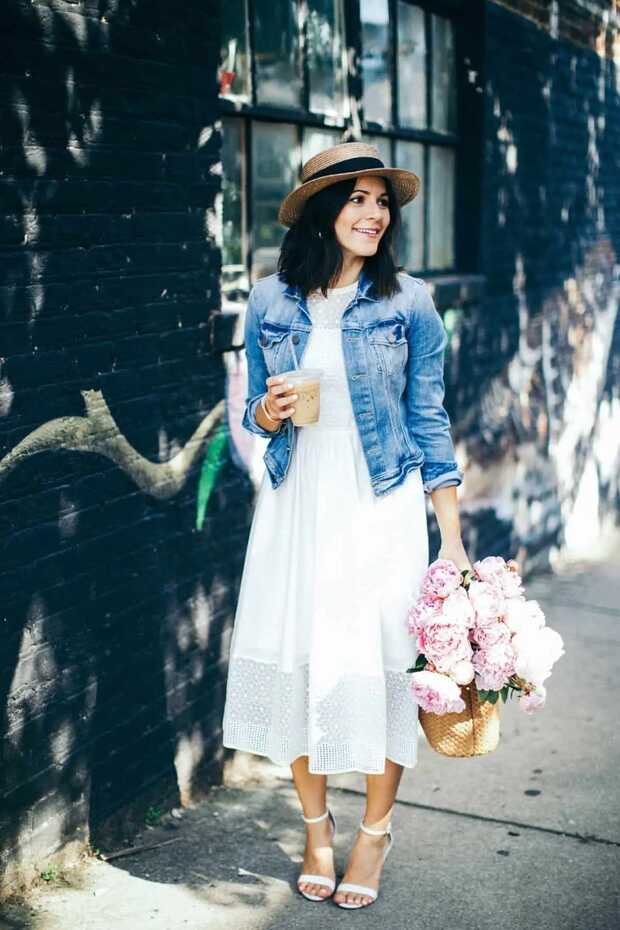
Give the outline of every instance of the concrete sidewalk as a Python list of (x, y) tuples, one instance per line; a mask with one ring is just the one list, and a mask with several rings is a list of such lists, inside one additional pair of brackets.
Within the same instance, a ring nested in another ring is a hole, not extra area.
[[(502, 707), (502, 736), (498, 750), (478, 759), (445, 759), (432, 751), (421, 734), (419, 764), (405, 773), (393, 821), (396, 842), (385, 869), (378, 902), (359, 912), (342, 911), (329, 901), (315, 904), (305, 900), (294, 890), (303, 848), (303, 827), (289, 769), (279, 769), (266, 760), (241, 755), (224, 788), (214, 789), (208, 801), (142, 836), (142, 842), (175, 841), (158, 849), (109, 863), (93, 860), (78, 870), (72, 886), (35, 892), (28, 909), (7, 908), (0, 928), (46, 930), (288, 930), (381, 924), (390, 930), (496, 930), (500, 927), (560, 930), (616, 930), (619, 926), (620, 835), (618, 705), (617, 675), (620, 637), (620, 567), (618, 562), (572, 568), (561, 575), (540, 576), (527, 584), (527, 596), (540, 599), (550, 625), (563, 635), (566, 651), (549, 682), (547, 706), (538, 716), (528, 717), (512, 702)], [(340, 878), (363, 805), (364, 776), (330, 776), (330, 802), (338, 816), (337, 867)], [(238, 779), (245, 761), (247, 779)]]

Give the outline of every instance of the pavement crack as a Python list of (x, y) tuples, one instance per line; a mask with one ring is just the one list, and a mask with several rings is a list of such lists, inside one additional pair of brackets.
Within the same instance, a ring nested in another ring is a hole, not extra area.
[[(575, 831), (568, 831), (550, 827), (513, 820), (482, 815), (433, 805), (429, 805), (396, 798), (395, 806), (414, 808), (468, 819), (492, 824), (518, 827), (524, 830), (530, 830), (542, 833), (564, 837), (577, 840), (583, 843), (593, 843), (616, 847), (620, 847), (620, 842), (590, 834), (586, 834)], [(352, 788), (336, 787), (336, 791), (361, 797), (365, 797), (365, 793)]]

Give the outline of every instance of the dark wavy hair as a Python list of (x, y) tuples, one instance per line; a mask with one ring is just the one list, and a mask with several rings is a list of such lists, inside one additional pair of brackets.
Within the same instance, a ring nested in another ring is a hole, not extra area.
[[(305, 297), (311, 290), (320, 289), (324, 296), (332, 281), (337, 280), (342, 268), (342, 251), (335, 234), (334, 223), (356, 185), (358, 178), (349, 178), (326, 187), (309, 197), (298, 220), (289, 228), (284, 237), (279, 256), (277, 268), (281, 278), (289, 285), (299, 287)], [(390, 212), (390, 222), (380, 240), (376, 253), (365, 260), (364, 269), (373, 282), (373, 290), (377, 297), (390, 297), (401, 290), (396, 273), (402, 269), (395, 262), (395, 246), (401, 223), (400, 209), (391, 181), (386, 176), (385, 180)]]

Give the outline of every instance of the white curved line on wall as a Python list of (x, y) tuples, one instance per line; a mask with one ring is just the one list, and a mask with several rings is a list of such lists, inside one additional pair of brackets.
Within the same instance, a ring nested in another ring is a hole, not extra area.
[(81, 391), (87, 412), (84, 417), (72, 416), (55, 418), (38, 427), (21, 440), (0, 462), (0, 482), (25, 459), (37, 453), (60, 449), (98, 454), (107, 457), (128, 474), (140, 489), (158, 499), (170, 498), (177, 494), (183, 486), (197, 457), (200, 453), (210, 432), (224, 417), (225, 401), (221, 400), (203, 419), (185, 445), (169, 461), (160, 463), (151, 462), (139, 453), (121, 433), (100, 390), (89, 389)]

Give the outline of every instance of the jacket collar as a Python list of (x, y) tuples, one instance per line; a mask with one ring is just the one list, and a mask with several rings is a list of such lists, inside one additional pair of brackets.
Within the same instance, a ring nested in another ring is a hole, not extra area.
[[(355, 298), (356, 301), (362, 298), (373, 301), (378, 299), (369, 293), (372, 286), (372, 280), (363, 265), (358, 281), (358, 286)], [(284, 294), (293, 298), (299, 302), (302, 297), (301, 289), (297, 286), (287, 285), (284, 291)]]

